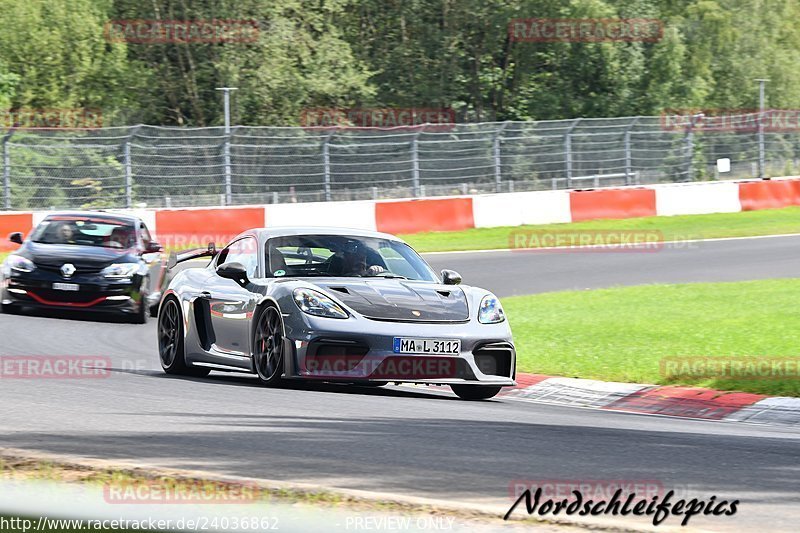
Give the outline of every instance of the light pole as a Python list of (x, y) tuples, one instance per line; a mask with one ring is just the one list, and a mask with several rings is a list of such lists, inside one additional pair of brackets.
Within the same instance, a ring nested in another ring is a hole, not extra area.
[(230, 152), (230, 92), (239, 89), (234, 87), (222, 87), (215, 90), (223, 91), (224, 97), (224, 113), (225, 131), (224, 154), (225, 195), (225, 205), (231, 205), (232, 201), (231, 169)]
[(765, 156), (764, 133), (764, 123), (763, 125), (765, 106), (765, 83), (770, 80), (766, 79), (754, 79), (759, 82), (759, 108), (758, 131), (758, 177), (763, 180), (765, 176)]

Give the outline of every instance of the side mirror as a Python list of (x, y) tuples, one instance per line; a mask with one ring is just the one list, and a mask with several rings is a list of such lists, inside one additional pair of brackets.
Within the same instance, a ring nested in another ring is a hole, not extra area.
[(9, 233), (8, 239), (12, 242), (18, 244), (23, 244), (23, 234), (20, 232), (14, 232), (10, 234)]
[(145, 249), (145, 253), (157, 253), (162, 251), (164, 249), (163, 248), (161, 244), (155, 241), (151, 241), (146, 247)]
[(216, 272), (220, 277), (233, 280), (243, 286), (247, 284), (249, 280), (248, 279), (245, 267), (240, 263), (236, 262), (225, 263), (217, 267)]
[(462, 278), (460, 274), (455, 271), (446, 269), (441, 271), (442, 278), (443, 280), (443, 284), (448, 285), (457, 285), (462, 282)]

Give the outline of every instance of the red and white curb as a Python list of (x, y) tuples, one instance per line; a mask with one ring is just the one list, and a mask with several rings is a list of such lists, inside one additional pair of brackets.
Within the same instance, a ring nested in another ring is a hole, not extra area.
[(533, 374), (518, 374), (516, 387), (503, 390), (498, 397), (507, 400), (588, 408), (694, 419), (784, 425), (800, 425), (800, 398), (784, 397), (770, 397), (759, 394), (716, 390), (696, 387), (652, 385), (601, 381), (584, 379), (557, 377)]

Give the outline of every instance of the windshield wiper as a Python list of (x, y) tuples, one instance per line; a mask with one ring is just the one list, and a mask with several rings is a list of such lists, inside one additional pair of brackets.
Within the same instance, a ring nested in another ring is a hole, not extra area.
[(391, 273), (381, 273), (376, 275), (368, 276), (363, 276), (366, 277), (379, 277), (389, 279), (400, 279), (407, 280), (408, 278), (403, 276)]

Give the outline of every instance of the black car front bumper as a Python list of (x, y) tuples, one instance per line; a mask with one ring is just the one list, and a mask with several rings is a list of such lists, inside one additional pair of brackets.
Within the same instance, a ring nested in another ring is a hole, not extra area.
[[(108, 279), (98, 273), (74, 275), (70, 278), (65, 278), (56, 273), (38, 269), (28, 273), (12, 271), (5, 274), (0, 282), (0, 300), (3, 306), (16, 307), (27, 307), (60, 310), (66, 309), (131, 314), (137, 313), (142, 305), (141, 276), (137, 275), (130, 278), (118, 279)], [(54, 283), (66, 283), (79, 285), (79, 290), (75, 291), (58, 290), (54, 288)]]

